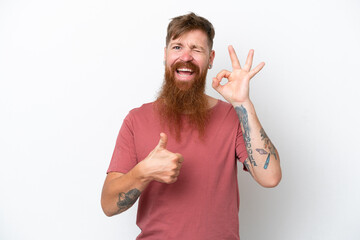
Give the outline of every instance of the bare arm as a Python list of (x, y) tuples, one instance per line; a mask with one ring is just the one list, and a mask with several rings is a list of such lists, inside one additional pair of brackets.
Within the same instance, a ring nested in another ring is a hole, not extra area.
[(144, 191), (150, 182), (154, 180), (163, 183), (171, 184), (177, 180), (177, 176), (179, 175), (183, 159), (180, 154), (171, 152), (166, 149), (167, 137), (164, 133), (161, 133), (159, 143), (149, 155), (126, 174), (115, 172), (109, 173), (106, 178), (104, 184), (101, 197), (101, 205), (104, 212), (107, 216), (112, 216), (120, 213), (128, 209), (136, 202), (142, 191)]
[(120, 213), (126, 210), (132, 206), (136, 201), (142, 192), (151, 181), (145, 179), (140, 176), (138, 169), (138, 165), (126, 174), (116, 172), (112, 172), (108, 173), (104, 183), (101, 198), (101, 205), (104, 212), (107, 216), (112, 216), (116, 214)]
[(262, 127), (256, 115), (255, 110), (251, 102), (245, 103), (239, 106), (234, 106), (240, 120), (241, 126), (246, 147), (248, 154), (248, 158), (245, 160), (244, 164), (255, 180), (261, 185), (265, 187), (275, 187), (281, 181), (281, 172), (279, 155), (276, 149)]
[[(281, 181), (281, 172), (279, 156), (276, 149), (262, 127), (258, 119), (253, 105), (249, 97), (249, 85), (250, 79), (256, 75), (263, 67), (265, 63), (261, 63), (253, 69), (251, 68), (253, 59), (254, 51), (250, 50), (245, 64), (243, 68), (240, 65), (240, 63), (232, 46), (229, 46), (229, 54), (231, 59), (233, 71), (223, 70), (213, 79), (213, 88), (217, 91), (230, 103), (234, 106), (240, 121), (243, 134), (248, 155), (248, 159), (245, 160), (244, 164), (255, 180), (261, 185), (265, 187), (274, 187)], [(223, 78), (227, 78), (228, 82), (223, 85), (219, 84)]]

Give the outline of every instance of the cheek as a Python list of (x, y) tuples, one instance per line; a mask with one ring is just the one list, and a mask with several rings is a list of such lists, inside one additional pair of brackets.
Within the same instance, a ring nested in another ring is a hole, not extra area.
[(171, 64), (175, 62), (175, 61), (180, 57), (175, 54), (169, 54), (167, 55), (166, 56), (165, 62), (166, 60), (166, 62)]
[(200, 70), (202, 72), (208, 69), (209, 66), (207, 62), (202, 62), (200, 66), (199, 64)]
[(169, 67), (170, 67), (175, 63), (175, 59), (169, 58), (168, 58), (164, 61), (166, 61), (166, 65)]
[(196, 61), (198, 65), (202, 68), (205, 68), (203, 67), (207, 68), (209, 63), (209, 58), (204, 57), (202, 56), (197, 57), (199, 58), (195, 58)]

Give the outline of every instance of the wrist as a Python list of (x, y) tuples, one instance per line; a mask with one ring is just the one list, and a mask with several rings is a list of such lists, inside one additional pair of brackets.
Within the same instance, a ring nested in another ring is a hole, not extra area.
[(143, 168), (145, 167), (142, 161), (136, 165), (129, 173), (130, 173), (132, 179), (136, 182), (142, 186), (145, 186), (151, 182), (152, 180), (146, 173), (145, 169)]
[(234, 101), (235, 102), (231, 102), (231, 103), (234, 108), (237, 107), (243, 106), (245, 107), (249, 106), (253, 106), (253, 105), (250, 99), (248, 99), (248, 100), (236, 102)]
[(144, 161), (142, 161), (138, 163), (134, 169), (134, 177), (139, 181), (143, 183), (148, 183), (152, 181), (153, 179), (148, 173), (147, 175), (146, 166), (146, 162)]

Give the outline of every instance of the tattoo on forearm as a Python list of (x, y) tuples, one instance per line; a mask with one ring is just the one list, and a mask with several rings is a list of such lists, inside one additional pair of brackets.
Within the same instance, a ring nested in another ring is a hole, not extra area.
[(270, 155), (272, 154), (269, 153), (266, 160), (264, 165), (264, 169), (267, 169), (270, 159)]
[(248, 121), (248, 115), (246, 109), (241, 105), (240, 107), (238, 106), (235, 107), (236, 112), (238, 116), (244, 130), (243, 134), (247, 151), (248, 153), (248, 158), (251, 164), (255, 166), (257, 166), (255, 161), (252, 155), (253, 153), (251, 146), (250, 129)]
[(122, 192), (119, 195), (119, 199), (117, 203), (118, 208), (119, 208), (118, 212), (122, 212), (126, 210), (132, 206), (136, 201), (138, 197), (139, 197), (141, 193), (138, 189), (134, 188), (126, 193)]
[(249, 163), (247, 162), (249, 162), (248, 158), (244, 161), (244, 165), (248, 171), (251, 175), (252, 176), (253, 176), (251, 171), (250, 168)]
[(270, 152), (267, 157), (264, 167), (264, 169), (267, 169), (270, 159), (271, 154), (272, 155), (277, 159), (277, 157), (276, 150), (274, 146), (268, 137), (263, 128), (260, 130), (261, 138), (264, 142), (264, 148), (268, 149)]
[(256, 151), (260, 154), (265, 155), (269, 153), (263, 149), (261, 149), (257, 148)]
[(264, 148), (267, 148), (270, 152), (270, 154), (274, 155), (275, 159), (277, 159), (276, 150), (274, 146), (268, 137), (263, 128), (260, 130), (261, 138), (264, 142)]

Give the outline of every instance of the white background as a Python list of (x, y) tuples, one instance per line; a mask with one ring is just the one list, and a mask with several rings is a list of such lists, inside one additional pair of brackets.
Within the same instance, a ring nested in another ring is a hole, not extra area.
[(256, 239), (305, 240), (314, 239), (360, 239), (360, 190), (359, 110), (360, 2), (355, 0), (290, 1), (286, 0), (216, 1), (113, 1), (83, 0), (79, 1), (15, 0), (0, 0), (0, 240), (88, 239), (134, 239), (140, 230), (135, 225), (136, 207), (116, 217), (108, 218), (102, 212), (100, 205), (100, 194), (119, 128), (128, 111), (154, 99), (163, 79), (163, 52), (167, 25), (170, 18), (192, 11), (209, 19), (216, 28), (214, 47), (216, 55), (213, 69), (209, 73), (207, 93), (221, 98), (210, 86), (210, 79), (222, 69), (231, 69), (226, 45), (233, 44), (243, 64), (249, 48), (255, 48), (255, 65), (264, 60), (267, 66), (251, 81), (251, 96), (261, 122), (280, 153), (283, 172), (282, 182), (276, 189), (264, 189), (257, 185), (246, 172), (239, 171), (241, 206), (239, 217), (241, 238), (245, 240)]

